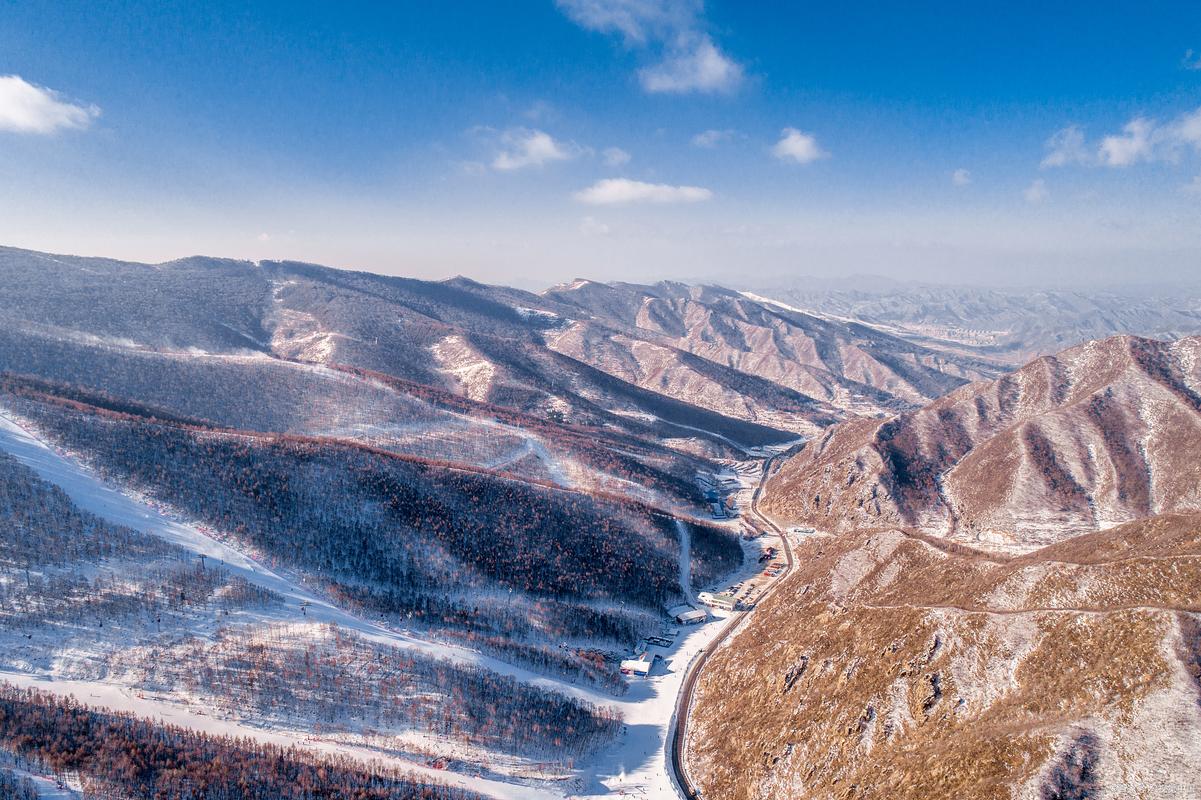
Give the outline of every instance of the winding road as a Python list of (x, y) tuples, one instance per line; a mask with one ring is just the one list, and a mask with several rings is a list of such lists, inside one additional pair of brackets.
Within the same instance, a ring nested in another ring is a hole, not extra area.
[[(685, 752), (688, 718), (697, 680), (708, 659), (754, 610), (754, 605), (751, 609), (737, 612), (728, 617), (721, 632), (690, 664), (678, 697), (672, 726), (667, 741), (669, 771), (680, 796), (689, 800), (702, 800), (702, 795), (689, 776), (686, 763)], [(770, 596), (794, 567), (794, 558), (787, 536), (775, 523), (758, 510), (758, 502), (768, 479), (781, 461), (796, 452), (799, 445), (765, 460), (759, 483), (753, 493), (746, 521), (760, 532), (771, 532), (779, 535), (786, 560), (786, 568), (756, 600), (755, 606)]]

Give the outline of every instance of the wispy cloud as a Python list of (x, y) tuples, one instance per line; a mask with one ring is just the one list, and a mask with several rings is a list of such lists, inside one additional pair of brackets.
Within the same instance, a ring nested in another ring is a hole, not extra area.
[(1145, 118), (1135, 118), (1124, 126), (1121, 133), (1104, 136), (1098, 150), (1098, 158), (1102, 164), (1114, 167), (1125, 167), (1141, 161), (1153, 160), (1156, 147), (1154, 139), (1158, 138), (1155, 122)]
[(1186, 52), (1181, 64), (1184, 69), (1191, 70), (1201, 70), (1201, 54), (1196, 53), (1193, 49), (1188, 49)]
[(662, 40), (679, 31), (693, 28), (702, 10), (701, 3), (694, 0), (557, 0), (558, 7), (578, 25), (590, 30), (607, 33), (619, 33), (628, 45), (648, 45), (657, 39)]
[(738, 88), (746, 75), (743, 66), (720, 50), (705, 28), (703, 3), (698, 0), (557, 0), (559, 8), (577, 24), (589, 30), (621, 36), (626, 46), (651, 53), (658, 61), (639, 70), (639, 79), (645, 91), (655, 93), (729, 92)]
[(1041, 163), (1042, 167), (1060, 167), (1074, 164), (1093, 165), (1122, 168), (1145, 162), (1175, 162), (1188, 150), (1201, 151), (1201, 107), (1191, 112), (1183, 114), (1165, 124), (1143, 115), (1131, 119), (1118, 132), (1105, 135), (1093, 147), (1087, 144), (1083, 131), (1077, 126), (1070, 126), (1055, 133), (1046, 143), (1047, 152)]
[(970, 171), (964, 168), (960, 168), (953, 171), (951, 175), (951, 181), (953, 185), (960, 187), (970, 185), (972, 182), (972, 177)]
[(583, 150), (576, 145), (558, 141), (546, 132), (534, 129), (514, 128), (503, 132), (500, 137), (501, 149), (492, 161), (492, 167), (497, 170), (510, 171), (530, 167), (538, 167), (554, 162), (569, 160), (579, 155)]
[(714, 148), (723, 143), (732, 140), (737, 132), (731, 129), (717, 130), (719, 129), (709, 129), (694, 135), (691, 140), (692, 144), (697, 147), (709, 149)]
[(607, 236), (611, 233), (611, 229), (609, 225), (598, 220), (591, 216), (586, 216), (581, 221), (579, 227), (580, 232), (584, 235), (594, 237)]
[(601, 180), (587, 188), (576, 192), (574, 196), (577, 201), (592, 205), (619, 205), (639, 203), (692, 203), (710, 200), (713, 195), (712, 191), (703, 187), (649, 183), (622, 178)]
[(1164, 124), (1143, 117), (1135, 118), (1125, 125), (1121, 133), (1104, 137), (1098, 152), (1100, 162), (1108, 166), (1123, 167), (1143, 161), (1177, 161), (1185, 150), (1201, 151), (1201, 107)]
[(1062, 167), (1071, 164), (1081, 164), (1086, 163), (1090, 160), (1090, 156), (1085, 146), (1085, 138), (1082, 129), (1075, 125), (1070, 125), (1054, 133), (1045, 144), (1046, 154), (1040, 164), (1042, 168)]
[(607, 166), (616, 167), (627, 164), (631, 159), (631, 155), (626, 151), (621, 148), (615, 146), (604, 149), (601, 154), (602, 159)]
[(17, 75), (0, 76), (0, 131), (28, 134), (50, 134), (63, 130), (82, 130), (88, 128), (101, 112), (97, 106), (76, 104), (65, 99), (56, 91), (29, 83)]
[(789, 127), (782, 130), (780, 140), (772, 147), (772, 153), (776, 158), (787, 161), (793, 161), (800, 164), (807, 164), (828, 156), (826, 152), (820, 147), (814, 135)]
[(732, 91), (741, 83), (744, 75), (743, 67), (722, 53), (706, 34), (690, 34), (679, 38), (665, 59), (659, 64), (644, 68), (638, 73), (645, 91), (656, 93), (722, 92)]
[(1172, 137), (1183, 146), (1190, 147), (1197, 151), (1201, 151), (1201, 106), (1194, 111), (1177, 118), (1172, 127)]
[(1023, 195), (1027, 203), (1034, 205), (1038, 205), (1044, 202), (1050, 196), (1044, 179), (1036, 179), (1024, 190)]

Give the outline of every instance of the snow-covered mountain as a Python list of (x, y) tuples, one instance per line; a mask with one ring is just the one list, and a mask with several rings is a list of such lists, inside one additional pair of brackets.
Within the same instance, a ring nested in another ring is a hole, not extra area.
[(836, 531), (899, 525), (986, 546), (1027, 549), (1158, 513), (1201, 510), (1201, 466), (1194, 457), (1201, 449), (1201, 336), (1167, 342), (1120, 335), (1036, 360), (1006, 377), (963, 387), (917, 411), (882, 420), (860, 419), (830, 429), (785, 465), (768, 488), (767, 507), (776, 514)]
[[(1201, 449), (1201, 338), (1115, 336), (1004, 372), (1019, 346), (873, 319), (834, 301), (827, 307), (711, 286), (606, 284), (580, 280), (538, 294), (466, 280), (418, 281), (295, 263), (193, 258), (153, 265), (0, 248), (0, 700), (0, 777), (59, 794), (177, 796), (200, 784), (209, 797), (233, 797), (252, 784), (261, 797), (562, 798), (675, 792), (666, 751), (696, 685), (685, 755), (706, 798), (858, 794), (976, 796), (981, 780), (1011, 796), (1089, 796), (1091, 774), (1131, 773), (1135, 792), (1157, 762), (1192, 758), (1197, 642), (1194, 564), (1201, 475), (1190, 457)], [(793, 574), (781, 558), (785, 540), (763, 512), (821, 529), (798, 541)], [(702, 625), (682, 630), (678, 620), (696, 619), (701, 596), (715, 603)]]

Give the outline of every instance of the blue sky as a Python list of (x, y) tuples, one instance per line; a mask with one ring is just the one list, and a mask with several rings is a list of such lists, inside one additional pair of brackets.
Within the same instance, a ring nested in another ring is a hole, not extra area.
[(576, 276), (630, 280), (673, 278), (744, 283), (807, 275), (873, 274), (941, 281), (1003, 283), (1173, 279), (1201, 271), (1201, 5), (1194, 3), (1009, 3), (965, 12), (963, 4), (704, 3), (675, 0), (533, 0), (511, 3), (285, 4), (0, 2), (0, 242), (40, 249), (155, 261), (195, 253), (251, 258), (290, 258), (420, 277), (467, 276), (536, 287)]

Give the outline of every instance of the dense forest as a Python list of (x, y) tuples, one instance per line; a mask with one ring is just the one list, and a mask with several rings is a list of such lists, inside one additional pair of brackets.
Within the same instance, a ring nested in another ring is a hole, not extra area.
[(177, 727), (160, 725), (128, 715), (98, 712), (72, 700), (0, 683), (0, 746), (54, 773), (76, 773), (91, 798), (222, 800), (473, 800), (479, 795), (400, 774), (394, 770), (335, 756), (320, 757), (294, 748), (287, 749), (248, 740), (208, 735)]
[(621, 506), (580, 493), (562, 492), (477, 471), (459, 470), (343, 444), (295, 437), (228, 434), (124, 415), (96, 413), (62, 404), (18, 402), (18, 407), (68, 446), (82, 452), (113, 477), (150, 491), (190, 515), (221, 530), (236, 532), (246, 543), (278, 559), (348, 583), (397, 589), (496, 584), (548, 597), (621, 598), (653, 608), (678, 595), (675, 565), (677, 543), (672, 519), (631, 505)]
[(98, 631), (108, 625), (162, 626), (202, 611), (211, 616), (237, 608), (272, 605), (279, 600), (270, 592), (214, 567), (207, 568), (181, 549), (158, 538), (108, 522), (77, 507), (61, 489), (40, 479), (34, 472), (6, 454), (0, 452), (0, 617), (7, 632), (20, 632), (32, 641), (33, 633), (53, 628), (59, 637), (67, 631)]
[[(267, 555), (312, 572), (388, 613), (420, 613), (422, 595), (446, 596), (448, 588), (486, 587), (490, 584), (552, 600), (615, 600), (655, 610), (679, 595), (676, 528), (672, 518), (638, 505), (576, 492), (565, 492), (492, 474), (396, 457), (366, 448), (295, 437), (238, 435), (86, 408), (74, 403), (34, 401), (22, 394), (11, 401), (69, 447), (84, 452), (113, 477), (140, 486), (193, 517), (238, 536)], [(695, 557), (702, 562), (716, 553), (718, 570), (739, 549), (731, 536), (716, 534), (713, 548), (700, 547)]]
[(78, 561), (123, 558), (153, 558), (179, 552), (159, 539), (125, 527), (113, 525), (90, 513), (79, 509), (61, 489), (40, 479), (34, 472), (6, 453), (0, 451), (0, 532), (0, 569), (24, 569), (37, 565), (60, 565)]
[[(164, 631), (180, 633), (200, 623), (210, 623), (240, 609), (266, 609), (280, 602), (276, 595), (212, 565), (206, 567), (185, 551), (158, 538), (108, 522), (76, 507), (64, 492), (6, 454), (0, 453), (0, 643), (0, 666), (22, 669), (34, 664), (46, 665), (61, 652), (74, 651), (76, 659), (85, 651), (97, 654), (110, 647), (128, 646)], [(73, 669), (85, 669), (78, 661)]]

